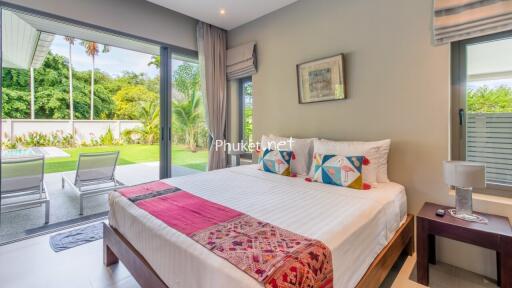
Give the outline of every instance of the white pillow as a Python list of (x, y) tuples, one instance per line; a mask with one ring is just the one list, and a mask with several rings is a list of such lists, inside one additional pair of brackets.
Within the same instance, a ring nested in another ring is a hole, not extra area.
[(370, 184), (376, 183), (389, 182), (387, 175), (387, 160), (391, 141), (389, 139), (380, 141), (370, 142), (358, 142), (336, 141), (323, 140), (316, 140), (314, 144), (314, 153), (329, 154), (333, 154), (343, 156), (366, 156), (370, 162), (369, 165), (363, 167), (363, 181)]
[[(292, 173), (296, 173), (298, 175), (308, 175), (309, 171), (309, 167), (311, 167), (314, 138), (300, 139), (296, 138), (292, 138), (291, 148), (290, 145), (290, 137), (282, 137), (271, 135), (263, 135), (261, 141), (261, 150), (268, 148), (275, 150), (282, 149), (280, 150), (293, 151), (296, 158), (291, 161), (291, 165)], [(270, 147), (272, 143), (274, 145), (279, 145), (280, 142), (286, 143), (278, 147)]]
[(360, 142), (351, 142), (357, 145), (362, 145), (368, 147), (368, 148), (373, 147), (377, 147), (378, 151), (377, 160), (376, 158), (377, 164), (377, 175), (376, 179), (378, 183), (387, 183), (391, 181), (388, 179), (387, 170), (388, 156), (390, 148), (391, 140), (387, 138), (386, 140), (366, 142), (358, 141)]
[[(344, 142), (332, 141), (321, 139), (323, 140), (316, 140), (314, 143), (314, 153), (327, 154), (331, 154), (341, 156), (364, 156), (370, 161), (369, 165), (363, 166), (363, 182), (370, 184), (377, 183), (377, 169), (378, 147), (369, 147), (366, 145), (361, 145), (356, 142)], [(312, 167), (311, 172), (315, 169)]]
[(379, 152), (380, 164), (377, 173), (377, 182), (382, 183), (386, 183), (390, 182), (389, 178), (388, 177), (388, 158), (391, 142), (390, 138), (385, 140), (374, 142), (374, 144), (379, 146)]

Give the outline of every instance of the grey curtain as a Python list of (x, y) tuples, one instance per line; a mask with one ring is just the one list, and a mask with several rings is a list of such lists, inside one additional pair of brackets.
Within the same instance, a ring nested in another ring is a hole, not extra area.
[(206, 23), (200, 22), (197, 25), (197, 34), (199, 57), (199, 62), (201, 71), (202, 91), (204, 95), (207, 125), (211, 141), (208, 158), (208, 170), (212, 170), (221, 169), (226, 167), (226, 152), (222, 149), (216, 149), (215, 144), (217, 140), (226, 141), (227, 102), (226, 89), (227, 84), (226, 73), (226, 31)]
[(512, 0), (434, 0), (433, 34), (435, 44), (442, 44), (451, 42), (495, 33), (512, 29)]

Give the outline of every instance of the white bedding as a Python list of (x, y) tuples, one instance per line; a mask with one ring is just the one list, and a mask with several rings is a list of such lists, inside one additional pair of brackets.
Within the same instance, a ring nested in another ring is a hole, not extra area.
[[(334, 273), (334, 286), (338, 288), (353, 287), (358, 283), (374, 259), (394, 234), (406, 216), (406, 197), (404, 187), (395, 183), (383, 183), (370, 190), (362, 191), (318, 183), (310, 183), (301, 178), (286, 177), (268, 173), (257, 170), (254, 165), (250, 165), (164, 180), (165, 181), (203, 198), (240, 211), (262, 220), (299, 234), (320, 240), (332, 250)], [(171, 288), (193, 288), (216, 287), (222, 288), (263, 287), (258, 282), (226, 261), (137, 207), (119, 194), (114, 192), (109, 196), (110, 208), (109, 220), (111, 225), (119, 230), (146, 259), (165, 283)]]

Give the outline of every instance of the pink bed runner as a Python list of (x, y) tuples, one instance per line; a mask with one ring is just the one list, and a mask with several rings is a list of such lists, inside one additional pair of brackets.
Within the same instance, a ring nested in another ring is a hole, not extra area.
[(219, 256), (225, 259), (267, 287), (275, 288), (288, 287), (315, 288), (333, 287), (333, 273), (331, 252), (322, 242), (302, 236), (259, 220), (240, 212), (194, 195), (161, 181), (157, 181), (118, 190), (122, 195), (139, 207), (176, 230), (186, 235)]

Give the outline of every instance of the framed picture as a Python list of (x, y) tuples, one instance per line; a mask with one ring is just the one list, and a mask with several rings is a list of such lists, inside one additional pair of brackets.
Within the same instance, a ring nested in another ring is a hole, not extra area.
[(344, 77), (344, 63), (343, 54), (334, 56), (313, 61), (297, 65), (297, 71), (299, 98), (299, 104), (346, 99), (346, 87)]

